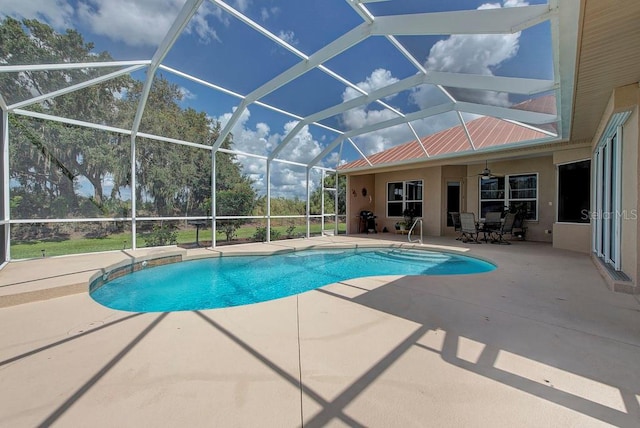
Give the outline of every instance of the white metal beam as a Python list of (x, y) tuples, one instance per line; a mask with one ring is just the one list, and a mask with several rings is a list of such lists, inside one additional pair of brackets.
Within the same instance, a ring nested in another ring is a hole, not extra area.
[[(2, 115), (0, 127), (2, 133), (1, 137), (2, 163), (3, 192), (2, 209), (2, 220), (6, 222), (10, 220), (11, 216), (10, 211), (10, 174), (9, 151), (9, 126), (8, 111), (4, 107), (1, 111)], [(5, 259), (3, 262), (11, 259), (10, 252), (10, 227), (3, 223), (0, 227), (4, 229), (4, 241), (0, 243), (4, 247)]]
[(328, 154), (344, 139), (360, 135), (412, 121), (421, 119), (454, 110), (455, 103), (445, 103), (440, 105), (418, 111), (408, 114), (404, 117), (399, 117), (369, 125), (358, 129), (347, 132), (334, 140), (318, 155), (307, 164), (311, 167), (324, 158)]
[(464, 102), (457, 102), (455, 105), (455, 110), (462, 112), (494, 117), (503, 119), (507, 119), (534, 124), (542, 124), (553, 123), (558, 120), (558, 116), (554, 114), (541, 113), (537, 112), (516, 109)]
[(302, 59), (308, 59), (308, 56), (284, 40), (249, 18), (223, 1), (217, 0), (209, 0), (214, 4), (223, 10), (269, 39), (279, 45), (293, 53)]
[(420, 137), (415, 130), (413, 126), (410, 122), (407, 122), (407, 125), (410, 129), (419, 145), (423, 151), (426, 157), (430, 156)]
[(421, 73), (426, 74), (427, 70), (425, 69), (423, 64), (422, 64), (392, 35), (387, 35), (386, 37), (397, 50)]
[[(209, 0), (219, 7), (256, 31), (295, 55), (304, 60), (309, 60), (310, 57), (293, 46), (289, 43), (260, 25), (226, 3), (220, 0)], [(316, 68), (341, 83), (365, 95), (366, 92), (350, 81), (322, 64), (319, 64)], [(362, 6), (358, 4), (354, 5), (351, 6), (362, 16), (364, 21), (369, 25), (373, 20), (373, 16)], [(261, 105), (271, 109), (295, 118), (300, 121), (302, 119), (293, 114), (262, 103), (259, 101), (254, 101), (257, 105)], [(317, 125), (334, 132), (338, 131), (321, 124)], [(379, 100), (377, 102), (386, 108), (390, 107)]]
[[(561, 76), (560, 75), (560, 36), (559, 19), (557, 14), (555, 18), (551, 20), (551, 47), (553, 62), (553, 71), (555, 80), (558, 85), (560, 85)], [(563, 135), (564, 126), (562, 119), (564, 115), (562, 104), (563, 95), (559, 89), (556, 93), (556, 110), (560, 117), (560, 119), (557, 124), (559, 135)], [(550, 0), (549, 3), (550, 7), (557, 8), (559, 5), (558, 0)]]
[(107, 81), (125, 74), (129, 74), (146, 66), (147, 65), (136, 65), (120, 70), (101, 76), (73, 85), (48, 93), (37, 96), (24, 101), (13, 104), (7, 108), (11, 110), (25, 107), (29, 105), (34, 104), (43, 100), (56, 97), (89, 87), (90, 86)]
[(371, 92), (369, 94), (363, 95), (357, 97), (315, 113), (306, 117), (294, 127), (271, 153), (270, 158), (277, 156), (284, 148), (306, 124), (314, 122), (339, 114), (348, 110), (377, 100), (402, 91), (418, 85), (424, 81), (424, 76), (417, 74), (412, 76)]
[[(347, 138), (347, 140), (367, 163), (371, 166), (373, 165), (371, 161), (368, 158), (355, 143), (351, 138)], [(341, 146), (341, 150), (342, 152), (342, 148)]]
[(203, 0), (187, 0), (178, 15), (151, 59), (147, 73), (147, 77), (145, 81), (133, 124), (132, 129), (132, 138), (134, 138), (139, 128), (142, 117), (154, 78), (156, 72), (160, 64), (165, 57), (192, 17), (197, 11)]
[(13, 72), (36, 71), (65, 70), (72, 69), (94, 68), (115, 67), (122, 67), (138, 65), (147, 65), (151, 63), (151, 60), (133, 60), (131, 61), (116, 61), (94, 62), (70, 63), (44, 64), (5, 65), (0, 65), (0, 73)]
[(424, 82), (425, 77), (421, 75), (417, 74), (373, 91), (367, 94), (356, 97), (323, 110), (308, 116), (305, 121), (317, 121), (339, 114), (348, 110), (400, 92), (419, 85)]
[(121, 133), (127, 135), (131, 135), (131, 130), (99, 124), (73, 119), (56, 116), (27, 110), (15, 109), (12, 113), (24, 116), (61, 123), (78, 126), (110, 132)]
[[(61, 123), (109, 132), (118, 133), (125, 135), (131, 135), (131, 130), (72, 119), (26, 110), (16, 109), (12, 113), (24, 116), (44, 120)], [(211, 146), (200, 144), (178, 139), (139, 132), (136, 136), (151, 140), (170, 143), (208, 150), (212, 150)], [(225, 149), (219, 148), (217, 151), (232, 154), (267, 160), (267, 156), (249, 153), (231, 149)], [(308, 164), (276, 158), (272, 162), (289, 164), (297, 166), (306, 167)]]
[(313, 54), (306, 60), (300, 62), (290, 68), (247, 95), (246, 99), (252, 102), (257, 100), (272, 92), (287, 83), (336, 56), (365, 39), (370, 35), (371, 24), (361, 24), (322, 48)]
[(467, 139), (471, 147), (475, 152), (476, 148), (465, 121), (460, 112), (461, 111), (456, 111), (458, 118), (465, 133)]
[(362, 3), (361, 1), (357, 0), (346, 0), (349, 4), (360, 16), (365, 22), (373, 22), (375, 17), (370, 12)]
[(530, 95), (553, 90), (557, 88), (558, 84), (552, 80), (493, 76), (433, 71), (428, 71), (423, 83), (443, 86), (479, 90), (483, 90)]
[[(425, 75), (417, 74), (361, 96), (349, 100), (308, 116), (298, 123), (274, 150), (271, 156), (275, 157), (302, 128), (305, 124), (318, 121), (341, 113), (353, 108), (400, 92), (424, 84), (430, 84), (481, 90), (488, 90), (524, 94), (532, 94), (547, 91), (555, 88), (555, 83), (549, 80), (486, 76), (472, 75), (459, 73), (439, 72), (430, 71)], [(400, 112), (394, 112), (401, 116)], [(426, 149), (422, 148), (427, 155)]]
[(573, 97), (574, 89), (579, 32), (581, 0), (563, 0), (560, 8), (560, 0), (550, 0), (550, 6), (559, 12), (551, 22), (552, 47), (554, 67), (554, 76), (560, 87), (556, 94), (557, 104), (557, 111), (560, 117), (558, 133), (563, 138), (569, 139), (573, 114)]
[[(199, 84), (224, 93), (243, 100), (245, 96), (232, 91), (220, 86), (172, 68), (161, 64), (159, 68)], [(303, 117), (279, 108), (260, 101), (255, 101), (254, 104), (287, 116), (296, 120), (303, 120)], [(313, 124), (333, 132), (340, 134), (343, 132), (323, 124), (314, 122)]]
[(558, 137), (558, 133), (552, 132), (529, 124), (516, 121), (507, 119), (501, 119), (506, 121), (507, 122), (512, 123), (518, 126), (533, 130), (547, 135), (551, 137)]
[[(136, 135), (138, 132), (144, 111), (157, 69), (190, 20), (197, 11), (203, 0), (187, 0), (157, 49), (152, 58), (148, 70), (132, 126), (131, 141), (131, 180), (132, 200), (131, 198), (133, 244), (132, 249), (136, 249), (136, 185), (136, 173), (135, 169), (136, 159)], [(213, 226), (214, 234), (214, 243), (215, 241), (215, 225)]]
[(368, 125), (367, 126), (346, 132), (343, 136), (344, 138), (348, 138), (368, 133), (413, 121), (455, 110), (454, 104), (450, 103), (445, 103), (431, 107), (407, 114), (403, 117), (395, 118)]
[(551, 14), (548, 5), (532, 5), (529, 6), (443, 12), (427, 13), (376, 17), (371, 31), (371, 35), (435, 35), (472, 34), (494, 34), (515, 33), (549, 18)]
[(251, 103), (256, 101), (326, 61), (340, 54), (345, 50), (363, 40), (369, 35), (370, 25), (366, 24), (361, 24), (322, 48), (305, 60), (303, 60), (248, 94), (236, 109), (230, 119), (222, 130), (213, 146), (216, 150), (227, 137), (231, 130), (246, 108)]
[(244, 96), (240, 94), (225, 88), (202, 79), (196, 77), (163, 64), (160, 64), (159, 68), (186, 79), (215, 90), (243, 100)]

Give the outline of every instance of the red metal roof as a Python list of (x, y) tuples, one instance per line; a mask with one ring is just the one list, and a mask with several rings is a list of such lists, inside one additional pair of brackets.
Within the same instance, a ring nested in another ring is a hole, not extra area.
[[(465, 123), (476, 150), (549, 137), (549, 134), (508, 121), (491, 117), (485, 116)], [(473, 150), (462, 125), (453, 127), (422, 138), (421, 141), (429, 156), (434, 156), (468, 151)], [(417, 140), (393, 147), (387, 150), (368, 156), (369, 161), (375, 166), (409, 160), (427, 159), (427, 156)], [(554, 95), (547, 95), (518, 104), (511, 108), (552, 114), (556, 114), (556, 103)], [(367, 160), (359, 159), (338, 167), (342, 170), (368, 166)], [(555, 124), (536, 127), (556, 134)]]

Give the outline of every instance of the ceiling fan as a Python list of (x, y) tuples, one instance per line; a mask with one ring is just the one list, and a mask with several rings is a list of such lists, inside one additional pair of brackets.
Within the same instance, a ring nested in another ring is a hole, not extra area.
[(502, 177), (499, 175), (492, 174), (491, 170), (488, 167), (488, 161), (485, 161), (485, 166), (484, 170), (480, 173), (477, 175), (480, 176), (481, 180), (486, 180), (499, 177)]

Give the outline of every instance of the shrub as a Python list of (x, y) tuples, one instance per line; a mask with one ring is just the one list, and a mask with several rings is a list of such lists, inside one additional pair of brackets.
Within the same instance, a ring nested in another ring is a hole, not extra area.
[[(253, 236), (253, 239), (258, 242), (266, 242), (267, 232), (267, 228), (265, 227), (257, 227), (255, 232)], [(271, 240), (276, 240), (280, 237), (281, 233), (278, 231), (272, 228), (271, 230), (270, 237)]]
[(172, 245), (177, 243), (177, 231), (173, 225), (156, 224), (148, 235), (144, 237), (146, 247), (152, 247), (159, 246)]

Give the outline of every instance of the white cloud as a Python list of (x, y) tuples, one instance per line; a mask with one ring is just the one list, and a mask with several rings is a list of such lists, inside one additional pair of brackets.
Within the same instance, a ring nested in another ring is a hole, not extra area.
[(269, 7), (271, 8), (262, 7), (260, 11), (261, 19), (263, 22), (268, 20), (270, 18), (279, 14), (280, 12), (280, 8), (276, 6)]
[[(512, 58), (518, 53), (520, 32), (512, 34), (453, 35), (434, 44), (425, 63), (425, 67), (430, 70), (485, 75), (489, 76), (494, 75), (493, 71), (506, 61)], [(508, 94), (488, 91), (473, 91), (451, 88), (450, 92), (455, 98), (459, 98), (465, 101), (484, 103), (500, 106), (509, 106)], [(413, 90), (411, 100), (422, 109), (428, 107), (438, 89), (434, 87), (425, 85)], [(523, 6), (528, 4), (521, 0), (505, 0), (504, 7), (512, 7)], [(477, 9), (490, 9), (502, 7), (499, 3), (485, 3)]]
[(278, 33), (278, 37), (288, 43), (292, 45), (296, 45), (298, 42), (293, 31), (289, 30), (285, 31), (281, 31)]
[[(77, 15), (80, 20), (91, 28), (93, 32), (127, 44), (131, 46), (142, 46), (157, 45), (164, 37), (182, 8), (185, 0), (112, 0), (105, 2), (94, 0), (85, 0), (78, 3)], [(184, 30), (188, 33), (197, 35), (201, 42), (206, 43), (212, 40), (219, 40), (215, 30), (209, 25), (208, 17), (213, 16), (224, 22), (221, 10), (205, 1)]]
[[(0, 0), (0, 17), (7, 16), (42, 20), (58, 30), (76, 27), (73, 23), (74, 17), (90, 28), (92, 32), (126, 44), (130, 46), (155, 46), (161, 42), (183, 6), (186, 0), (78, 0), (75, 9), (70, 0), (49, 0), (45, 1), (21, 0)], [(204, 44), (220, 38), (210, 23), (210, 17), (225, 25), (229, 25), (230, 21), (229, 16), (209, 1), (204, 1), (184, 31), (195, 36)], [(235, 0), (232, 5), (241, 12), (245, 12), (251, 4), (251, 0)], [(277, 13), (279, 8), (273, 7), (264, 11), (271, 15)]]
[[(399, 125), (359, 136), (355, 139), (360, 149), (366, 154), (376, 153), (397, 144), (412, 140), (412, 134), (407, 125)], [(353, 130), (398, 117), (398, 115), (387, 109), (379, 108), (372, 109), (365, 106), (361, 106), (348, 110), (342, 114), (341, 119), (347, 130)], [(369, 93), (375, 90), (393, 84), (399, 80), (392, 76), (390, 71), (383, 69), (376, 69), (364, 81), (357, 84), (358, 87)], [(342, 95), (343, 101), (347, 101), (361, 95), (357, 90), (347, 87)]]
[(362, 152), (366, 155), (377, 153), (390, 148), (399, 144), (405, 143), (415, 139), (415, 138), (408, 125), (402, 124), (358, 136), (354, 140)]
[(179, 91), (183, 100), (192, 100), (197, 98), (197, 95), (186, 88), (184, 87), (179, 87)]
[[(258, 122), (253, 128), (248, 123), (251, 116), (250, 109), (245, 109), (231, 131), (233, 135), (233, 149), (244, 152), (265, 156), (273, 150), (295, 126), (297, 122), (293, 121), (285, 124), (281, 133), (273, 133), (269, 125), (263, 122)], [(306, 195), (306, 168), (282, 163), (274, 162), (271, 169), (272, 191), (272, 196), (298, 197), (303, 199)], [(310, 161), (322, 151), (322, 146), (313, 136), (306, 125), (289, 143), (278, 157), (282, 159), (303, 163)], [(266, 160), (251, 157), (239, 156), (237, 158), (242, 167), (243, 173), (249, 175), (254, 182), (257, 190), (261, 193), (266, 192)], [(215, 119), (224, 127), (231, 118), (232, 113), (227, 113)]]
[[(287, 147), (280, 153), (283, 153), (282, 157), (288, 160), (304, 163), (308, 162), (321, 153), (322, 148), (317, 140), (315, 140), (309, 130), (309, 126), (304, 126), (289, 143)], [(283, 137), (289, 134), (292, 129), (296, 126), (297, 122), (293, 121), (285, 124)]]
[[(390, 71), (381, 68), (373, 71), (370, 76), (367, 77), (364, 82), (360, 82), (356, 85), (361, 89), (368, 93), (397, 82), (399, 80), (392, 76)], [(348, 86), (342, 96), (344, 102), (362, 95), (362, 93)], [(392, 98), (392, 96), (387, 98)]]
[(217, 18), (217, 20), (225, 25), (229, 25), (229, 21), (228, 16), (224, 15), (222, 10), (214, 6), (208, 2), (204, 2), (200, 7), (197, 13), (192, 18), (185, 30), (188, 33), (195, 33), (201, 42), (206, 43), (212, 40), (220, 42), (221, 41), (216, 31), (209, 25), (208, 18), (210, 16)]
[[(233, 136), (234, 149), (240, 151), (260, 155), (266, 155), (272, 146), (269, 142), (270, 134), (270, 127), (264, 123), (258, 123), (254, 129), (250, 129), (247, 124), (250, 118), (251, 114), (249, 109), (245, 109), (232, 128), (231, 132)], [(223, 127), (226, 125), (232, 116), (232, 113), (227, 113), (217, 118)]]
[(236, 6), (234, 7), (241, 12), (245, 12), (249, 7), (251, 3), (251, 0), (236, 0), (232, 3)]
[(0, 17), (10, 16), (19, 19), (25, 18), (42, 20), (48, 23), (57, 30), (61, 30), (72, 27), (71, 22), (73, 16), (73, 7), (65, 0), (52, 0), (41, 2), (18, 0), (0, 0)]

